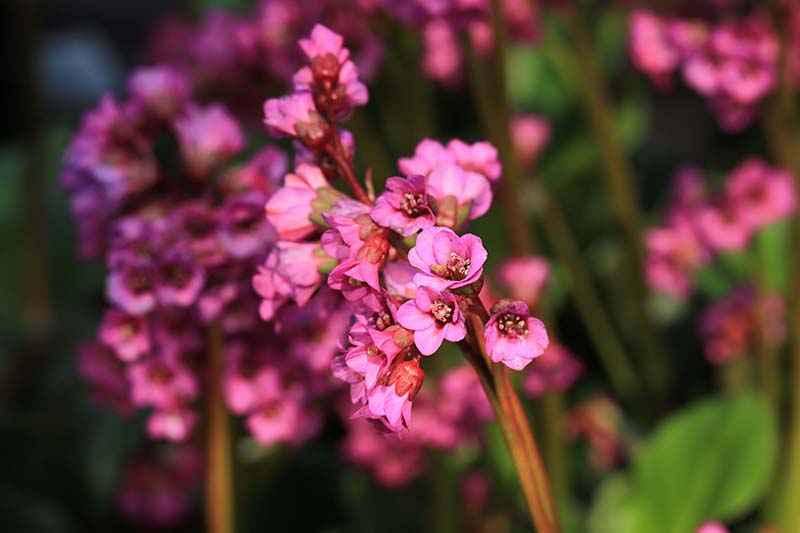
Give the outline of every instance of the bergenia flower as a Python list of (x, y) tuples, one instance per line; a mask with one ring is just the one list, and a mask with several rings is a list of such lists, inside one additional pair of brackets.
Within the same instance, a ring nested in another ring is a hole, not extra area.
[(425, 230), (418, 235), (415, 246), (408, 252), (408, 259), (410, 264), (421, 271), (414, 276), (414, 282), (418, 285), (424, 285), (438, 290), (453, 289), (468, 286), (479, 281), (482, 277), (483, 267), (488, 255), (479, 237), (469, 234), (460, 237), (449, 228), (434, 227)]
[(329, 206), (339, 195), (331, 186), (318, 166), (307, 164), (300, 164), (293, 173), (286, 174), (284, 185), (271, 196), (266, 205), (266, 217), (276, 230), (279, 237), (284, 240), (299, 241), (316, 232), (322, 222), (318, 214), (316, 222), (311, 219), (315, 211)]
[(509, 296), (516, 300), (521, 300), (531, 307), (535, 307), (539, 301), (543, 291), (550, 279), (550, 266), (545, 258), (537, 256), (509, 258), (501, 264), (497, 271), (496, 279), (499, 286), (506, 290)]
[(454, 342), (462, 341), (466, 335), (466, 329), (464, 316), (454, 295), (450, 293), (443, 293), (429, 286), (419, 286), (414, 299), (404, 303), (397, 311), (397, 320), (400, 325), (409, 330), (414, 331), (414, 342), (416, 346), (423, 355), (431, 355), (437, 351), (445, 339)]
[(547, 332), (543, 323), (529, 314), (528, 306), (523, 302), (510, 300), (502, 300), (495, 305), (491, 317), (485, 326), (484, 335), (487, 353), (493, 362), (501, 362), (510, 368), (516, 370), (522, 370), (534, 359), (542, 355), (546, 349), (549, 343)]
[(370, 212), (372, 219), (379, 225), (389, 228), (405, 237), (413, 235), (422, 229), (426, 229), (435, 225), (436, 219), (428, 203), (425, 179), (422, 175), (412, 175), (407, 178), (393, 177), (388, 178), (386, 184), (386, 191), (379, 196)]
[(446, 149), (451, 153), (457, 165), (466, 171), (478, 173), (491, 182), (495, 182), (500, 179), (502, 172), (502, 166), (499, 160), (498, 151), (491, 143), (484, 141), (477, 142), (473, 144), (468, 144), (458, 139), (454, 139), (449, 142)]
[(111, 348), (122, 361), (129, 362), (134, 361), (149, 351), (151, 347), (149, 332), (146, 320), (142, 316), (131, 315), (116, 309), (109, 309), (104, 314), (98, 335), (99, 340)]
[(245, 145), (244, 135), (237, 121), (220, 105), (212, 105), (205, 108), (189, 107), (183, 115), (176, 120), (174, 126), (176, 130), (182, 153), (190, 174), (195, 177), (202, 178), (206, 177), (213, 169), (241, 151)]

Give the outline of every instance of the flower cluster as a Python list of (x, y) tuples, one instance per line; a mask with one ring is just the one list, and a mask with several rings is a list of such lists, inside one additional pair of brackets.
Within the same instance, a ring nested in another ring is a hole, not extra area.
[(165, 18), (155, 30), (148, 45), (148, 55), (155, 61), (171, 65), (189, 73), (193, 83), (204, 98), (218, 98), (230, 103), (235, 113), (244, 119), (251, 116), (271, 80), (287, 83), (305, 59), (296, 45), (297, 39), (306, 34), (316, 22), (324, 22), (343, 34), (355, 47), (354, 61), (362, 75), (370, 79), (376, 74), (383, 57), (383, 42), (373, 31), (371, 21), (377, 9), (368, 2), (359, 1), (345, 2), (337, 0), (310, 0), (298, 3), (294, 0), (260, 0), (251, 12), (241, 13), (218, 8), (206, 10), (199, 20), (194, 21), (177, 17)]
[(327, 375), (327, 367), (346, 328), (349, 315), (341, 310), (341, 299), (331, 292), (322, 295), (311, 313), (290, 308), (280, 317), (281, 331), (258, 320), (259, 299), (253, 293), (249, 278), (277, 234), (263, 214), (264, 205), (287, 170), (286, 156), (274, 147), (264, 148), (245, 161), (232, 165), (232, 160), (246, 148), (242, 127), (221, 105), (200, 106), (193, 101), (188, 80), (172, 68), (158, 67), (136, 70), (129, 82), (129, 99), (121, 102), (107, 96), (84, 120), (67, 153), (64, 180), (78, 225), (80, 250), (85, 257), (105, 257), (108, 270), (106, 296), (112, 306), (105, 311), (95, 341), (82, 348), (80, 372), (95, 387), (95, 396), (124, 412), (143, 407), (152, 409), (147, 428), (150, 436), (178, 441), (187, 439), (198, 418), (194, 405), (206, 385), (207, 339), (215, 329), (221, 337), (225, 371), (221, 379), (227, 404), (234, 413), (247, 416), (247, 425), (258, 441), (299, 443), (320, 427), (321, 413), (313, 404), (334, 385)]
[[(502, 174), (496, 148), (485, 142), (469, 144), (454, 139), (445, 145), (430, 139), (422, 140), (412, 157), (401, 159), (397, 165), (404, 176), (388, 178), (385, 191), (375, 199), (363, 189), (353, 170), (353, 141), (346, 142), (337, 122), (367, 100), (367, 94), (341, 36), (318, 24), (307, 39), (299, 41), (308, 61), (293, 77), (293, 92), (264, 103), (265, 124), (271, 135), (293, 139), (304, 161), (285, 179), (283, 187), (266, 203), (267, 216), (279, 238), (254, 278), (254, 287), (262, 299), (261, 317), (270, 321), (288, 301), (303, 307), (323, 285), (339, 293), (350, 304), (354, 317), (345, 349), (332, 361), (333, 374), (350, 385), (356, 417), (379, 421), (392, 432), (408, 428), (412, 406), (423, 383), (422, 357), (435, 354), (445, 341), (460, 342), (467, 336), (467, 317), (478, 304), (487, 252), (478, 236), (458, 233), (490, 208), (493, 184)], [(543, 323), (530, 316), (526, 303), (504, 300), (485, 326), (486, 349), (491, 358), (519, 370), (545, 350), (548, 340)], [(355, 197), (344, 194), (330, 184), (341, 177)]]
[(711, 304), (702, 314), (699, 325), (700, 333), (704, 340), (705, 355), (709, 362), (719, 365), (734, 359), (754, 353), (758, 346), (763, 343), (771, 347), (779, 346), (786, 336), (783, 299), (777, 294), (759, 295), (749, 284), (740, 287), (724, 298)]
[(468, 366), (464, 365), (449, 370), (439, 377), (438, 390), (427, 388), (421, 391), (415, 401), (414, 425), (401, 437), (396, 435), (382, 435), (376, 432), (372, 425), (363, 420), (353, 420), (348, 434), (342, 444), (342, 453), (350, 461), (367, 469), (380, 484), (389, 487), (405, 485), (426, 471), (426, 451), (450, 451), (466, 446), (478, 444), (481, 439), (483, 425), (493, 418), (493, 412), (474, 371)]
[[(390, 15), (402, 23), (420, 31), (423, 48), (422, 69), (431, 78), (446, 85), (458, 84), (462, 79), (464, 58), (460, 41), (462, 31), (466, 33), (472, 46), (480, 55), (485, 56), (491, 53), (494, 41), (490, 18), (490, 0), (448, 0), (431, 2), (426, 0), (380, 0), (379, 4), (383, 6)], [(530, 43), (539, 40), (539, 17), (535, 4), (524, 0), (503, 0), (502, 6), (511, 37), (517, 41)]]
[(676, 176), (672, 205), (669, 210), (665, 226), (648, 230), (646, 237), (646, 268), (648, 281), (653, 289), (684, 299), (691, 291), (691, 277), (694, 271), (709, 263), (713, 254), (744, 250), (755, 232), (768, 225), (791, 216), (797, 208), (797, 197), (793, 177), (789, 172), (768, 166), (760, 160), (752, 158), (744, 161), (727, 176), (723, 190), (717, 196), (709, 197), (701, 174), (694, 168), (683, 169)]
[(196, 444), (186, 443), (180, 445), (166, 446), (140, 453), (124, 470), (115, 497), (118, 512), (132, 522), (158, 529), (169, 529), (177, 527), (186, 518), (192, 503), (192, 492), (199, 488), (202, 477), (202, 457)]
[[(756, 13), (737, 19), (730, 19), (714, 24), (701, 20), (691, 20), (659, 15), (643, 8), (631, 13), (630, 22), (629, 47), (633, 63), (652, 78), (657, 85), (669, 85), (672, 73), (680, 68), (686, 83), (709, 100), (722, 128), (728, 131), (739, 131), (751, 123), (756, 114), (759, 104), (776, 86), (779, 43), (766, 14)], [(800, 42), (800, 33), (791, 37), (793, 42)]]

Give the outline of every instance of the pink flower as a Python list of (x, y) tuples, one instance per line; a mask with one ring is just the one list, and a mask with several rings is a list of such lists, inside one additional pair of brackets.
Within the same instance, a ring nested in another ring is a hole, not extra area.
[(510, 258), (502, 263), (497, 272), (497, 283), (506, 290), (511, 298), (522, 301), (532, 307), (536, 306), (544, 289), (548, 284), (550, 276), (550, 267), (546, 259), (536, 256)]
[(421, 271), (414, 276), (414, 282), (418, 285), (425, 285), (437, 290), (454, 289), (470, 285), (480, 280), (483, 272), (483, 267), (488, 255), (479, 238), (471, 233), (460, 237), (448, 228), (434, 227), (423, 231), (418, 235), (415, 246), (408, 252), (408, 259), (410, 264)]
[(320, 264), (329, 259), (322, 251), (317, 243), (293, 243), (281, 241), (277, 243), (275, 248), (271, 251), (253, 279), (253, 286), (257, 294), (263, 299), (260, 308), (261, 317), (265, 320), (272, 320), (278, 308), (292, 298), (301, 307), (306, 304), (318, 288), (322, 280), (318, 270)]
[(478, 218), (487, 212), (491, 204), (492, 196), (490, 184), (484, 176), (475, 172), (465, 170), (454, 164), (441, 164), (431, 171), (427, 180), (427, 193), (436, 200), (437, 224), (454, 228), (461, 228), (469, 221)]
[(570, 388), (581, 375), (584, 369), (582, 363), (563, 345), (557, 342), (551, 342), (540, 357), (533, 364), (529, 365), (523, 379), (523, 389), (526, 394), (533, 397), (538, 397), (548, 392), (564, 392)]
[(454, 156), (440, 143), (432, 139), (423, 139), (416, 147), (413, 157), (407, 158), (400, 158), (398, 161), (398, 167), (401, 172), (406, 175), (420, 174), (426, 176), (436, 167), (444, 163), (455, 163)]
[(317, 199), (322, 201), (335, 199), (339, 194), (333, 190), (319, 167), (305, 163), (299, 165), (294, 172), (286, 175), (284, 185), (270, 197), (266, 205), (266, 216), (277, 232), (280, 239), (294, 241), (300, 241), (312, 235), (318, 228), (321, 219), (318, 218), (316, 224), (312, 219), (315, 209), (314, 203)]
[(184, 115), (177, 119), (174, 124), (181, 148), (181, 152), (192, 176), (199, 177), (205, 177), (216, 167), (242, 151), (245, 145), (244, 135), (239, 125), (221, 105), (211, 105), (205, 108), (192, 106), (187, 109)]
[(706, 522), (700, 525), (696, 531), (696, 533), (729, 533), (729, 530), (720, 522), (714, 521)]
[(422, 385), (424, 378), (424, 373), (419, 365), (419, 356), (411, 360), (395, 363), (383, 377), (380, 383), (368, 392), (367, 405), (352, 415), (356, 418), (366, 417), (383, 421), (387, 428), (393, 431), (400, 431), (409, 427), (412, 403)]
[(202, 290), (205, 280), (205, 273), (202, 267), (194, 261), (190, 254), (175, 251), (166, 253), (157, 263), (156, 282), (156, 292), (160, 304), (167, 306), (174, 305), (181, 307), (188, 307), (194, 303)]
[(236, 414), (244, 414), (257, 408), (268, 399), (280, 393), (280, 375), (277, 369), (267, 364), (263, 353), (251, 351), (248, 346), (238, 343), (231, 346), (226, 347), (225, 356), (226, 366), (222, 384), (223, 391), (226, 403), (232, 412)]
[(131, 315), (115, 309), (108, 309), (104, 314), (98, 336), (100, 341), (113, 349), (115, 353), (122, 361), (129, 362), (137, 359), (148, 352), (151, 347), (148, 327), (145, 319), (140, 316)]
[(697, 269), (708, 263), (710, 254), (703, 242), (699, 238), (695, 230), (685, 222), (676, 220), (672, 225), (662, 228), (656, 228), (648, 231), (645, 238), (645, 245), (647, 252), (645, 258), (645, 267), (648, 283), (655, 290), (660, 291), (681, 299), (688, 296), (691, 288), (692, 276)]
[(661, 86), (668, 85), (670, 81), (669, 75), (679, 66), (680, 54), (669, 30), (669, 23), (650, 10), (642, 9), (636, 9), (630, 14), (628, 44), (632, 60), (635, 65), (653, 79), (656, 84)]
[(455, 296), (449, 293), (442, 293), (435, 289), (427, 286), (419, 286), (414, 299), (404, 303), (397, 311), (397, 320), (404, 328), (414, 331), (414, 343), (423, 355), (430, 355), (437, 351), (445, 339), (455, 343), (461, 340), (466, 336), (465, 320)]
[(457, 165), (466, 171), (478, 173), (491, 182), (496, 182), (500, 178), (502, 171), (502, 166), (499, 160), (497, 149), (491, 144), (485, 141), (477, 142), (471, 145), (457, 139), (449, 141), (447, 149), (452, 155)]
[(231, 197), (225, 202), (220, 211), (220, 231), (219, 240), (227, 253), (236, 258), (243, 258), (250, 257), (263, 252), (269, 242), (274, 240), (275, 234), (272, 227), (264, 218), (263, 207), (263, 196), (257, 192), (253, 192)]
[(502, 300), (495, 305), (491, 317), (485, 326), (484, 335), (487, 353), (493, 362), (501, 362), (510, 368), (516, 370), (522, 370), (534, 359), (542, 355), (549, 344), (547, 332), (543, 323), (539, 320), (529, 315), (528, 307), (524, 302), (508, 300)]
[(133, 72), (128, 82), (128, 92), (133, 100), (159, 116), (167, 118), (175, 114), (185, 103), (190, 98), (191, 92), (189, 81), (185, 75), (168, 66), (155, 66), (147, 68), (140, 68)]
[(797, 204), (797, 197), (794, 185), (794, 179), (791, 173), (777, 169), (772, 169), (757, 159), (748, 159), (733, 170), (726, 181), (726, 194), (746, 222), (754, 228), (760, 228), (787, 217), (795, 211)]
[(149, 436), (153, 438), (162, 438), (174, 442), (182, 442), (190, 435), (197, 421), (198, 417), (194, 411), (183, 408), (159, 410), (152, 413), (148, 419), (147, 424), (147, 431)]
[(550, 123), (544, 118), (532, 113), (524, 113), (513, 116), (510, 127), (511, 133), (511, 137), (517, 162), (522, 167), (527, 167), (534, 163), (540, 153), (548, 143), (550, 138)]
[(744, 249), (751, 237), (754, 229), (747, 219), (743, 218), (740, 212), (734, 204), (724, 199), (701, 209), (697, 218), (697, 226), (705, 241), (712, 249), (724, 251), (740, 251)]
[(413, 277), (418, 272), (415, 268), (404, 262), (398, 261), (389, 261), (384, 266), (382, 272), (385, 286), (388, 294), (401, 300), (405, 300), (412, 299), (416, 290), (416, 285), (413, 281)]
[(316, 110), (312, 95), (308, 92), (296, 92), (277, 98), (268, 99), (264, 104), (265, 124), (270, 134), (276, 137), (292, 137), (297, 138), (310, 148), (319, 149), (327, 142), (330, 134), (329, 126)]
[(281, 442), (285, 442), (294, 446), (298, 446), (318, 432), (323, 422), (321, 414), (317, 411), (306, 408), (298, 399), (289, 394), (283, 394), (281, 397), (267, 402), (247, 418), (245, 422), (248, 429), (259, 443), (264, 446), (272, 445)]
[(377, 224), (391, 229), (404, 237), (412, 236), (419, 231), (434, 226), (436, 219), (428, 204), (427, 195), (425, 188), (425, 178), (420, 175), (412, 175), (407, 178), (393, 177), (388, 178), (386, 184), (386, 191), (379, 196), (370, 212), (370, 216)]
[(113, 303), (129, 314), (140, 315), (150, 312), (156, 306), (155, 283), (155, 270), (149, 261), (138, 259), (132, 259), (113, 269), (106, 282), (106, 296)]
[(441, 19), (435, 19), (424, 26), (421, 34), (423, 47), (422, 69), (428, 76), (446, 85), (454, 85), (460, 80), (462, 67), (462, 55), (457, 36), (451, 25)]
[(183, 399), (191, 399), (197, 396), (199, 389), (199, 385), (194, 375), (178, 363), (160, 357), (136, 363), (128, 367), (128, 376), (131, 386), (131, 397), (134, 404), (138, 406), (150, 406), (163, 409), (173, 408)]

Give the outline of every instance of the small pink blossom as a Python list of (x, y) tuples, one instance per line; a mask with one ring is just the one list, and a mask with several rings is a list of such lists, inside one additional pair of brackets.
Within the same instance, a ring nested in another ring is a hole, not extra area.
[(414, 299), (404, 303), (397, 311), (397, 319), (400, 325), (414, 332), (414, 343), (423, 355), (431, 355), (437, 351), (445, 339), (455, 343), (461, 340), (466, 336), (465, 320), (455, 296), (449, 293), (442, 293), (435, 289), (427, 286), (419, 286)]
[(720, 522), (714, 521), (706, 522), (700, 525), (696, 531), (696, 533), (729, 533), (729, 530)]
[(141, 315), (150, 312), (157, 303), (155, 291), (155, 269), (149, 261), (135, 259), (126, 262), (113, 270), (106, 281), (106, 295), (109, 300), (128, 313), (135, 315)]
[(539, 155), (548, 143), (550, 138), (550, 124), (546, 119), (538, 115), (531, 113), (516, 114), (511, 120), (510, 129), (511, 137), (514, 148), (514, 153), (518, 164), (522, 167), (526, 167), (532, 165), (537, 159)]
[(192, 176), (199, 177), (205, 177), (215, 168), (243, 150), (245, 143), (244, 135), (239, 125), (231, 115), (220, 105), (211, 105), (205, 108), (189, 107), (184, 114), (176, 120), (174, 124), (181, 148), (181, 152)]
[(407, 178), (395, 177), (388, 178), (386, 184), (386, 191), (379, 196), (369, 214), (377, 224), (391, 229), (404, 237), (412, 236), (419, 231), (433, 226), (437, 220), (428, 204), (425, 179), (422, 175), (412, 175)]
[(181, 442), (186, 440), (191, 433), (197, 421), (198, 417), (194, 411), (183, 408), (159, 410), (151, 414), (147, 422), (147, 431), (151, 438), (162, 438), (174, 442)]
[(266, 217), (276, 230), (279, 237), (284, 240), (299, 241), (311, 235), (318, 230), (320, 220), (312, 221), (312, 215), (315, 211), (314, 202), (320, 197), (320, 190), (325, 190), (331, 200), (339, 194), (333, 190), (319, 167), (304, 163), (299, 165), (294, 172), (286, 175), (284, 185), (271, 196), (266, 205)]
[(279, 98), (272, 98), (267, 100), (264, 105), (265, 124), (270, 134), (276, 137), (290, 137), (297, 138), (309, 147), (317, 149), (321, 148), (329, 138), (330, 132), (329, 126), (316, 110), (316, 106), (310, 92), (294, 92)]
[(172, 305), (183, 307), (188, 307), (194, 303), (202, 290), (205, 280), (205, 273), (202, 267), (194, 261), (190, 254), (175, 251), (167, 253), (157, 261), (156, 278), (156, 292), (160, 304), (167, 306)]
[(523, 389), (526, 394), (533, 397), (538, 397), (548, 392), (565, 392), (574, 384), (584, 371), (583, 364), (563, 345), (557, 342), (551, 342), (540, 357), (527, 368), (523, 380)]
[(318, 432), (322, 424), (322, 417), (320, 412), (306, 408), (300, 400), (285, 394), (280, 398), (268, 401), (248, 417), (245, 422), (248, 429), (259, 444), (267, 446), (282, 442), (286, 442), (294, 446), (298, 446)]
[(469, 144), (457, 139), (453, 139), (447, 144), (447, 149), (452, 155), (456, 164), (464, 170), (480, 174), (491, 182), (495, 182), (500, 179), (502, 168), (497, 150), (491, 143), (484, 141), (477, 142), (473, 144)]
[(224, 204), (220, 210), (220, 228), (219, 241), (227, 253), (236, 258), (245, 258), (254, 256), (266, 248), (267, 244), (275, 241), (275, 232), (272, 226), (265, 220), (263, 210), (263, 196), (255, 191), (231, 197)]
[(510, 368), (516, 370), (522, 370), (534, 359), (542, 355), (549, 344), (547, 332), (543, 323), (539, 320), (529, 315), (528, 306), (521, 301), (502, 300), (495, 306), (491, 317), (485, 326), (484, 335), (487, 353), (493, 362), (501, 362)]
[(419, 174), (427, 177), (433, 169), (441, 164), (448, 163), (455, 164), (455, 158), (441, 143), (432, 139), (424, 139), (416, 146), (413, 157), (406, 158), (400, 158), (398, 161), (398, 168), (403, 174), (408, 175)]
[(507, 291), (508, 296), (516, 300), (521, 300), (531, 307), (535, 307), (539, 301), (544, 290), (550, 280), (550, 266), (546, 259), (536, 256), (511, 258), (504, 261), (498, 269), (496, 278), (498, 285)]
[(491, 204), (492, 198), (492, 193), (489, 181), (481, 174), (465, 170), (461, 167), (454, 164), (442, 164), (431, 171), (427, 179), (427, 193), (436, 200), (437, 224), (458, 229), (464, 227), (467, 222), (479, 218), (487, 212)]
[(480, 280), (483, 273), (483, 267), (488, 255), (479, 237), (469, 234), (460, 237), (448, 228), (434, 227), (425, 230), (418, 235), (415, 246), (408, 252), (408, 259), (410, 264), (421, 271), (414, 276), (414, 282), (418, 285), (425, 285), (437, 290), (454, 289), (470, 285)]
[(168, 118), (175, 114), (185, 103), (191, 95), (190, 82), (184, 74), (168, 66), (155, 66), (147, 68), (138, 68), (131, 76), (128, 82), (128, 91), (132, 99), (139, 105), (143, 106), (157, 115)]
[(129, 314), (115, 309), (109, 309), (104, 314), (98, 336), (100, 341), (113, 349), (115, 353), (122, 361), (129, 362), (137, 359), (148, 352), (151, 346), (147, 323), (143, 317)]
[(695, 271), (707, 264), (710, 258), (710, 253), (693, 228), (688, 223), (677, 220), (670, 226), (652, 229), (648, 231), (645, 237), (646, 254), (645, 259), (645, 269), (648, 283), (654, 290), (666, 293), (678, 298), (686, 298), (691, 290), (692, 278)]

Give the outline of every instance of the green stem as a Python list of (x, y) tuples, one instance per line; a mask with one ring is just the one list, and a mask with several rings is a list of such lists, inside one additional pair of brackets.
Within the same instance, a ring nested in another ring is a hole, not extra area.
[(567, 24), (574, 41), (575, 60), (577, 64), (575, 71), (581, 80), (578, 84), (584, 105), (597, 141), (607, 186), (611, 194), (614, 215), (622, 233), (624, 248), (623, 266), (624, 278), (622, 285), (626, 300), (633, 305), (629, 316), (632, 325), (631, 330), (638, 345), (638, 351), (642, 359), (640, 366), (644, 376), (656, 393), (663, 397), (668, 389), (669, 379), (666, 358), (655, 328), (649, 317), (646, 306), (647, 291), (642, 266), (643, 249), (641, 241), (642, 228), (641, 217), (633, 175), (614, 125), (614, 120), (601, 69), (596, 56), (592, 37), (584, 22), (583, 17), (576, 6), (571, 5), (564, 10)]
[(231, 443), (230, 428), (227, 409), (222, 395), (221, 384), (224, 367), (223, 332), (220, 324), (216, 322), (211, 325), (208, 335), (209, 364), (208, 379), (208, 404), (206, 474), (205, 485), (206, 525), (208, 533), (234, 533)]
[(565, 455), (566, 447), (562, 437), (563, 423), (562, 419), (564, 406), (564, 395), (556, 392), (547, 392), (537, 400), (535, 420), (537, 424), (537, 429), (547, 428), (547, 431), (541, 431), (542, 443), (542, 453), (552, 485), (553, 492), (556, 502), (562, 506), (567, 500), (569, 493), (568, 478), (566, 468)]
[[(777, 495), (773, 505), (777, 504), (778, 523), (782, 531), (797, 531), (800, 527), (800, 508), (797, 504), (797, 496), (800, 492), (800, 276), (795, 275), (790, 277), (788, 290), (790, 347), (790, 384), (791, 398), (789, 428), (784, 444), (784, 455), (783, 462), (786, 466), (782, 471), (777, 489)], [(789, 55), (790, 24), (791, 18), (784, 5), (778, 0), (771, 2), (773, 20), (779, 37), (780, 49), (778, 68), (778, 89), (772, 99), (770, 112), (767, 116), (766, 131), (774, 159), (783, 167), (794, 172), (797, 186), (800, 190), (800, 166), (797, 154), (798, 139), (794, 124), (796, 118), (795, 97), (791, 82)], [(790, 272), (800, 272), (800, 211), (791, 220)]]
[(518, 474), (524, 497), (533, 522), (539, 533), (558, 533), (560, 529), (552, 493), (546, 472), (528, 421), (509, 378), (508, 369), (503, 364), (491, 362), (486, 352), (483, 337), (483, 325), (488, 315), (482, 305), (478, 304), (470, 308), (467, 313), (468, 335), (467, 340), (460, 343), (464, 355), (477, 372), (495, 413), (500, 428)]
[(579, 314), (586, 327), (593, 346), (615, 390), (623, 397), (630, 400), (643, 399), (645, 395), (641, 384), (620, 340), (617, 335), (599, 296), (591, 281), (591, 275), (581, 256), (580, 251), (559, 204), (554, 198), (550, 197), (542, 190), (540, 195), (544, 196), (542, 215), (542, 225), (550, 243), (562, 264), (566, 267), (573, 297)]

